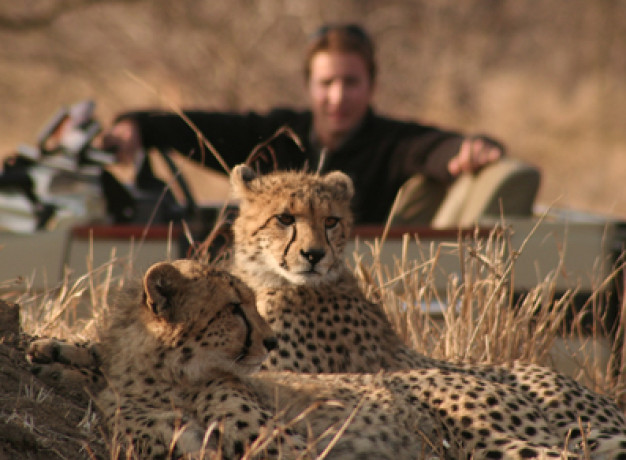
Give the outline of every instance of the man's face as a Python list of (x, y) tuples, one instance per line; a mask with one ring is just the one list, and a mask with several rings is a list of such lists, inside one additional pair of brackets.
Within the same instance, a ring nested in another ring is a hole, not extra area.
[(314, 119), (314, 125), (318, 135), (323, 142), (341, 139), (361, 122), (370, 104), (373, 93), (373, 83), (370, 78), (365, 62), (358, 54), (347, 52), (332, 52), (322, 51), (315, 54), (311, 60), (309, 81), (308, 85)]

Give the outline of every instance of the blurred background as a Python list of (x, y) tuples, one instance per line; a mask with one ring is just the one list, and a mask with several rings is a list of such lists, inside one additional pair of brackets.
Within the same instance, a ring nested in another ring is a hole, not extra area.
[(278, 105), (306, 107), (301, 57), (308, 37), (322, 22), (351, 21), (363, 24), (377, 41), (380, 76), (375, 105), (380, 113), (468, 131), (489, 133), (507, 143), (510, 154), (535, 164), (544, 172), (538, 203), (626, 217), (626, 195), (622, 189), (626, 172), (626, 2), (618, 0), (436, 0), (340, 0), (230, 0), (226, 2), (195, 0), (1, 0), (0, 13), (0, 156), (8, 154), (20, 143), (34, 143), (39, 130), (58, 108), (89, 97), (97, 103), (97, 116), (106, 124), (117, 112), (134, 108), (178, 106), (225, 110), (266, 110)]

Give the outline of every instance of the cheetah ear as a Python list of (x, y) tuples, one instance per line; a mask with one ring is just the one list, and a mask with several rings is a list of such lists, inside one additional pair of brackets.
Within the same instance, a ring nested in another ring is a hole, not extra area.
[(231, 190), (234, 198), (242, 199), (245, 195), (247, 191), (251, 190), (250, 183), (253, 180), (258, 177), (254, 170), (245, 164), (239, 164), (234, 167), (231, 172), (230, 177)]
[(354, 187), (352, 179), (344, 173), (340, 171), (332, 171), (325, 175), (323, 179), (325, 183), (329, 185), (335, 189), (334, 192), (337, 198), (343, 200), (350, 201), (354, 194)]
[(151, 266), (146, 273), (143, 280), (145, 304), (156, 316), (171, 319), (173, 315), (173, 298), (177, 292), (181, 289), (184, 282), (184, 277), (180, 272), (173, 264), (165, 262), (160, 262)]

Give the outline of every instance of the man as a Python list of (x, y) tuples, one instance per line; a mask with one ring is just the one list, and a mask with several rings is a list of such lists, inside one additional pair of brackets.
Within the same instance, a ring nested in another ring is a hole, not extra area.
[[(462, 172), (475, 170), (502, 157), (504, 149), (498, 142), (483, 136), (466, 136), (428, 126), (378, 116), (371, 108), (376, 85), (376, 65), (373, 42), (361, 27), (349, 24), (323, 26), (311, 38), (305, 58), (305, 74), (311, 110), (275, 109), (265, 115), (254, 113), (240, 114), (199, 111), (186, 111), (185, 115), (215, 147), (229, 166), (244, 162), (255, 146), (272, 138), (265, 148), (263, 158), (272, 160), (260, 168), (266, 170), (276, 167), (283, 169), (307, 168), (320, 171), (343, 170), (353, 179), (355, 187), (354, 211), (356, 223), (381, 223), (385, 221), (398, 190), (407, 179), (418, 173), (441, 183), (450, 183)], [(212, 168), (221, 168), (219, 161), (206, 150), (186, 121), (176, 114), (151, 111), (123, 113), (103, 139), (103, 148), (116, 150), (120, 162), (134, 162), (139, 151), (148, 148), (174, 149)], [(299, 137), (300, 145), (287, 135), (271, 137), (284, 125)]]

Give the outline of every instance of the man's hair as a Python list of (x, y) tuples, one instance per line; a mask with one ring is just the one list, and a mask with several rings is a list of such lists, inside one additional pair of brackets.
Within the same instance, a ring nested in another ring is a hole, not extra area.
[(365, 30), (357, 24), (328, 24), (320, 27), (317, 31), (312, 34), (306, 51), (304, 69), (304, 75), (307, 82), (310, 78), (311, 66), (311, 62), (316, 53), (324, 51), (337, 52), (345, 52), (354, 53), (360, 56), (365, 62), (372, 84), (375, 80), (377, 72), (377, 67), (375, 59), (375, 53), (373, 41)]

